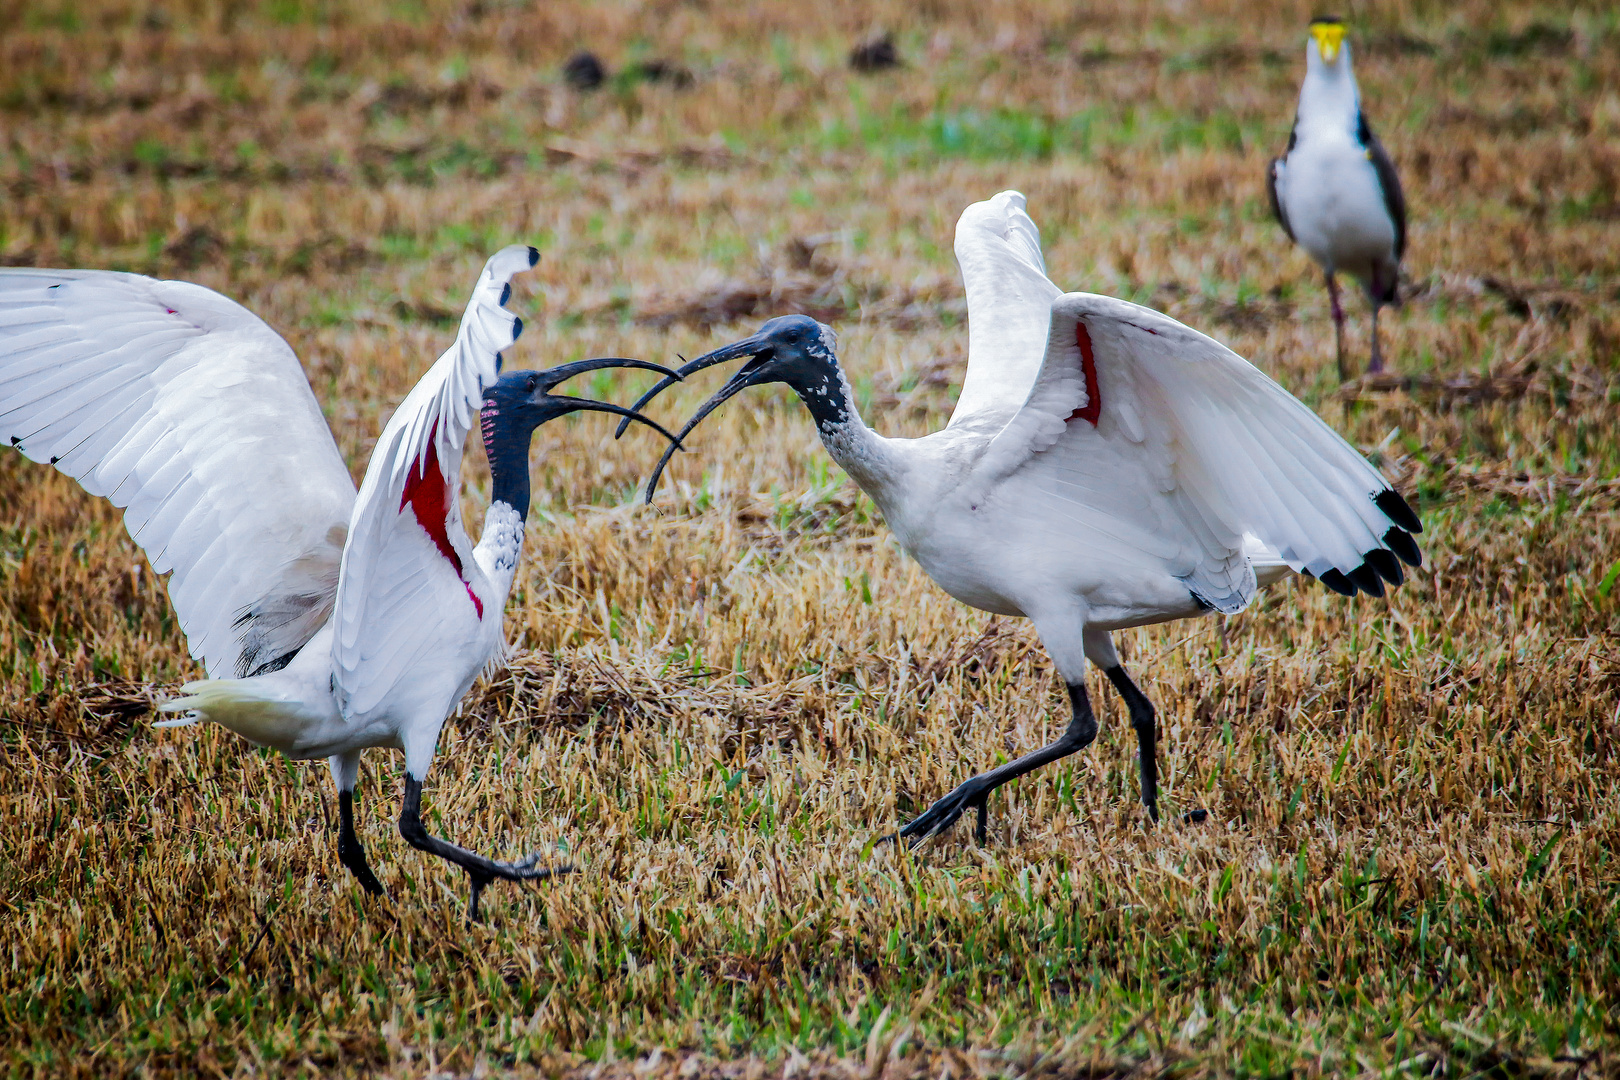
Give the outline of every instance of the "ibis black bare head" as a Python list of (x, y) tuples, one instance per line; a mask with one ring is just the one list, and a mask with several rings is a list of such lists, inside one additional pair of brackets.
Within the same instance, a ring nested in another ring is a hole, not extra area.
[(514, 506), (521, 513), (526, 513), (528, 498), (528, 454), (531, 434), (545, 422), (575, 411), (594, 411), (611, 413), (646, 424), (674, 442), (676, 437), (637, 410), (602, 401), (554, 394), (550, 392), (563, 381), (586, 372), (610, 368), (638, 368), (662, 373), (667, 381), (682, 377), (667, 367), (640, 360), (616, 357), (589, 359), (542, 370), (509, 370), (484, 390), (481, 417), (482, 433), (494, 485), (493, 497)]
[(830, 328), (805, 315), (788, 315), (769, 320), (753, 335), (699, 357), (680, 368), (681, 376), (724, 362), (745, 357), (750, 358), (711, 402), (711, 408), (746, 387), (773, 382), (787, 383), (802, 394), (814, 394), (825, 380), (839, 381), (835, 334)]
[[(851, 406), (836, 355), (836, 336), (832, 329), (805, 315), (789, 315), (767, 321), (754, 335), (691, 360), (677, 371), (680, 378), (713, 365), (747, 357), (747, 363), (735, 372), (731, 379), (693, 415), (676, 437), (647, 482), (646, 499), (650, 503), (659, 478), (673, 451), (690, 431), (720, 405), (748, 387), (778, 382), (787, 384), (800, 396), (823, 431), (847, 422)], [(664, 387), (658, 386), (638, 403), (638, 407)]]
[(590, 371), (612, 368), (637, 368), (659, 372), (669, 379), (680, 379), (680, 374), (664, 366), (635, 359), (612, 357), (589, 359), (542, 370), (514, 370), (503, 373), (496, 382), (485, 389), (482, 417), (486, 448), (492, 435), (510, 427), (513, 434), (529, 435), (545, 422), (574, 411), (598, 411), (612, 413), (647, 424), (673, 439), (663, 428), (638, 412), (612, 403), (554, 394), (550, 391), (568, 379)]

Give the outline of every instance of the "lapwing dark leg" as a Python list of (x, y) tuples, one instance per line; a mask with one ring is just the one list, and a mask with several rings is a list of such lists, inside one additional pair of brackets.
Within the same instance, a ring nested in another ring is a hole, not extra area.
[(1381, 304), (1375, 301), (1372, 305), (1371, 326), (1371, 356), (1368, 369), (1368, 373), (1378, 373), (1383, 371), (1384, 367), (1381, 353), (1378, 328), (1378, 317)]
[(1336, 356), (1338, 374), (1341, 382), (1347, 381), (1348, 377), (1344, 346), (1344, 325), (1345, 317), (1340, 298), (1335, 276), (1331, 271), (1325, 275), (1329, 293), (1332, 316), (1335, 328)]

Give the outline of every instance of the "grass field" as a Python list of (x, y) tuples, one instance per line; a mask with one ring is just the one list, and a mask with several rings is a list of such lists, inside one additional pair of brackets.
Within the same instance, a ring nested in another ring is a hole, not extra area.
[[(150, 705), (196, 674), (164, 593), (110, 507), (15, 453), (0, 458), (0, 1073), (11, 1076), (475, 1075), (570, 1070), (594, 1076), (1379, 1075), (1591, 1076), (1620, 1074), (1620, 381), (1620, 16), (1608, 5), (1394, 1), (1347, 5), (1367, 112), (1402, 170), (1412, 215), (1406, 304), (1383, 323), (1395, 377), (1337, 385), (1325, 289), (1268, 216), (1262, 175), (1290, 128), (1310, 8), (1294, 3), (997, 0), (803, 4), (220, 0), (0, 0), (0, 263), (125, 269), (198, 281), (245, 302), (294, 344), (357, 479), (387, 413), (444, 346), (485, 255), (515, 241), (544, 252), (512, 301), (532, 326), (509, 360), (538, 367), (591, 355), (691, 356), (793, 309), (833, 322), (868, 418), (885, 433), (918, 435), (945, 422), (966, 357), (965, 310), (950, 243), (960, 209), (1008, 186), (1026, 192), (1058, 283), (1146, 302), (1220, 338), (1281, 381), (1378, 462), (1422, 512), (1427, 565), (1387, 601), (1345, 600), (1302, 582), (1276, 587), (1240, 616), (1121, 633), (1122, 649), (1160, 709), (1167, 823), (1152, 828), (1136, 800), (1135, 741), (1113, 689), (1093, 683), (1104, 732), (1089, 750), (995, 795), (987, 846), (963, 829), (908, 854), (871, 843), (971, 773), (1048, 741), (1069, 714), (1030, 626), (962, 608), (902, 558), (869, 502), (828, 461), (802, 408), (784, 391), (753, 393), (703, 426), (649, 511), (634, 497), (660, 446), (587, 415), (548, 425), (534, 442), (535, 510), (508, 624), (515, 657), (448, 726), (428, 789), (431, 828), (487, 853), (551, 848), (582, 872), (535, 888), (491, 887), (482, 926), (462, 925), (463, 877), (397, 838), (400, 758), (373, 751), (361, 774), (361, 832), (389, 898), (369, 899), (337, 862), (326, 765), (289, 762), (218, 729), (152, 730)], [(853, 42), (893, 29), (903, 66), (863, 75), (845, 63)], [(581, 47), (611, 69), (599, 90), (570, 89), (560, 68)], [(659, 399), (653, 415), (681, 420), (719, 376)], [(628, 402), (646, 380), (609, 374), (582, 388)], [(466, 511), (480, 521), (488, 472), (472, 454)], [(1365, 357), (1366, 306), (1353, 298), (1351, 346)]]

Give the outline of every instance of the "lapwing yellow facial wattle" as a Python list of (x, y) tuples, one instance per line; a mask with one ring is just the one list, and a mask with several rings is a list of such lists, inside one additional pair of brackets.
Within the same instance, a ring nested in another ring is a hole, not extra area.
[(1336, 17), (1327, 16), (1314, 19), (1309, 26), (1309, 32), (1316, 43), (1322, 59), (1330, 64), (1336, 61), (1345, 37), (1345, 27), (1342, 21)]

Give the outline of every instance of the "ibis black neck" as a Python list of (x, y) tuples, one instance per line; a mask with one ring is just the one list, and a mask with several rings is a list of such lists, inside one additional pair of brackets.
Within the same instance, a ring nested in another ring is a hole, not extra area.
[(531, 493), (528, 453), (534, 426), (524, 422), (522, 418), (501, 409), (494, 401), (485, 400), (481, 416), (482, 432), (492, 480), (492, 501), (507, 503), (520, 517), (526, 519)]
[(836, 365), (818, 366), (807, 372), (796, 372), (785, 381), (800, 397), (824, 435), (848, 425), (854, 411), (853, 403), (849, 399), (848, 386)]

